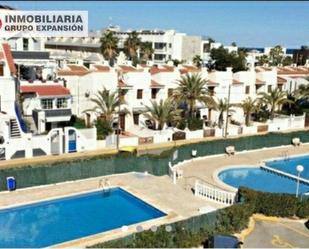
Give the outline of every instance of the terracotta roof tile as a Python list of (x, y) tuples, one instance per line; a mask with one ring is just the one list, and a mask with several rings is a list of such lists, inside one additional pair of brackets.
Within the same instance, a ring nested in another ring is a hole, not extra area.
[(91, 72), (91, 71), (86, 68), (86, 67), (79, 65), (67, 65), (67, 68), (58, 70), (58, 75), (61, 76), (83, 76)]
[(119, 69), (123, 72), (125, 73), (130, 72), (143, 72), (143, 69), (138, 69), (132, 66), (121, 65), (123, 66), (119, 66)]
[(121, 79), (119, 79), (118, 82), (118, 87), (121, 88), (128, 88), (133, 87), (127, 84)]
[(277, 79), (277, 83), (279, 84), (283, 84), (287, 82), (288, 81), (284, 78), (278, 76)]
[(73, 65), (75, 64), (71, 65), (71, 64), (66, 66), (72, 71), (82, 71), (86, 72), (89, 70), (85, 67), (80, 65)]
[(244, 84), (244, 83), (235, 79), (233, 79), (232, 83), (235, 84)]
[(151, 84), (150, 87), (153, 88), (164, 88), (164, 85), (162, 85), (157, 82), (153, 80), (151, 80)]
[(2, 46), (5, 57), (9, 67), (11, 73), (14, 74), (16, 73), (16, 69), (10, 47), (7, 43), (3, 43)]
[(22, 93), (35, 93), (39, 96), (69, 96), (70, 94), (70, 90), (60, 85), (34, 85), (30, 86), (26, 85), (22, 86), (21, 85), (20, 89)]
[(262, 85), (266, 84), (266, 82), (258, 79), (256, 79), (256, 83), (254, 84), (258, 85)]
[(153, 75), (154, 74), (161, 73), (170, 72), (174, 72), (174, 67), (168, 67), (166, 66), (161, 68), (157, 67), (151, 67), (149, 72)]
[(99, 65), (92, 65), (95, 67), (96, 71), (103, 72), (109, 72), (110, 71), (110, 67), (109, 66)]

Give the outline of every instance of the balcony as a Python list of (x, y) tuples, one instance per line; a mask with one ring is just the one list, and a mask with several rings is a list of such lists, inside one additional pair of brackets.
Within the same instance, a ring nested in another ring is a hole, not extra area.
[[(44, 112), (46, 122), (61, 122), (68, 121), (71, 119), (72, 113), (71, 109), (55, 109), (39, 110), (35, 109), (37, 110), (33, 110), (33, 117), (37, 117), (39, 113)], [(40, 115), (42, 118), (41, 114)]]

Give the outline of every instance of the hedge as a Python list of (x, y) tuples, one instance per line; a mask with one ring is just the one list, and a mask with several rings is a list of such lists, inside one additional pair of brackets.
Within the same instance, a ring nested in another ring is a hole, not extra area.
[[(172, 158), (172, 154), (176, 147), (165, 152), (158, 156), (145, 155), (141, 156), (120, 154), (79, 159), (48, 164), (21, 166), (0, 169), (0, 190), (6, 190), (6, 177), (14, 176), (17, 183), (17, 188), (21, 188), (61, 182), (122, 173), (131, 172), (148, 172), (153, 175), (160, 176), (168, 174), (168, 163)], [(197, 150), (197, 156), (205, 156), (225, 153), (225, 148), (230, 145), (234, 145), (237, 151), (249, 150), (282, 145), (290, 145), (293, 137), (299, 137), (302, 142), (309, 142), (309, 131), (299, 131), (288, 133), (271, 133), (264, 135), (258, 135), (235, 138), (219, 139), (184, 145), (177, 147), (178, 152), (178, 157), (175, 163), (190, 159), (192, 154), (192, 149)]]
[(309, 218), (309, 199), (301, 200), (290, 194), (282, 194), (261, 192), (242, 187), (238, 190), (239, 203), (223, 209), (218, 210), (214, 212), (193, 217), (185, 220), (170, 224), (172, 228), (171, 232), (165, 231), (166, 225), (161, 225), (155, 233), (149, 230), (127, 236), (119, 239), (97, 244), (90, 247), (101, 248), (123, 248), (127, 247), (146, 248), (180, 248), (197, 247), (203, 244), (207, 243), (207, 238), (212, 235), (217, 234), (223, 234), (230, 235), (240, 232), (247, 227), (250, 217), (255, 213), (259, 213), (270, 216), (288, 217), (297, 216), (300, 218)]
[(295, 197), (294, 195), (281, 193), (272, 193), (256, 191), (244, 187), (240, 187), (238, 193), (241, 202), (248, 203), (253, 209), (253, 213), (260, 213), (269, 216), (288, 217), (297, 216), (300, 218), (304, 218), (309, 217), (309, 197), (301, 201), (300, 199)]

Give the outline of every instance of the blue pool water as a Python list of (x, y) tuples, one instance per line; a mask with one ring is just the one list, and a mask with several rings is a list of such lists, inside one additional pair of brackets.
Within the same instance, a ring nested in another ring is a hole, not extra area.
[[(265, 192), (284, 193), (296, 194), (296, 186), (297, 182), (295, 180), (277, 175), (266, 171), (259, 168), (246, 168), (240, 167), (242, 168), (234, 168), (221, 171), (218, 176), (223, 182), (236, 188), (242, 186)], [(309, 191), (309, 186), (302, 183), (300, 185), (299, 192), (304, 193)]]
[(120, 188), (113, 188), (109, 192), (104, 194), (100, 191), (49, 201), (8, 209), (0, 210), (0, 247), (44, 247), (75, 239), (95, 234), (128, 225), (164, 216), (166, 215), (159, 210), (151, 206)]
[(270, 167), (289, 173), (297, 176), (296, 166), (298, 165), (302, 165), (304, 167), (304, 171), (301, 173), (301, 177), (307, 179), (309, 179), (309, 157), (307, 154), (306, 156), (294, 157), (289, 158), (285, 160), (284, 159), (278, 160), (268, 161), (267, 160), (265, 164)]

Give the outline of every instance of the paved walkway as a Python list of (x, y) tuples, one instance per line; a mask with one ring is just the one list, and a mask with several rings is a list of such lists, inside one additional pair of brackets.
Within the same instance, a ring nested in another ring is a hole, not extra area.
[(256, 221), (254, 230), (247, 237), (244, 242), (244, 247), (247, 248), (309, 248), (309, 230), (305, 226), (303, 222), (297, 221), (277, 220), (279, 221)]
[(284, 157), (286, 154), (290, 156), (292, 155), (303, 154), (309, 153), (309, 144), (305, 145), (302, 145), (298, 147), (290, 146), (284, 146), (279, 148), (269, 149), (269, 148), (243, 153), (237, 153), (233, 156), (222, 155), (218, 156), (209, 157), (201, 160), (193, 160), (181, 166), (180, 166), (183, 170), (184, 179), (178, 181), (178, 183), (184, 187), (189, 188), (193, 187), (196, 179), (200, 179), (212, 184), (216, 185), (221, 188), (227, 190), (233, 190), (226, 185), (218, 184), (218, 183), (213, 176), (215, 172), (219, 169), (227, 166), (240, 165), (252, 166), (256, 165), (260, 165), (262, 160), (269, 159), (277, 157)]

